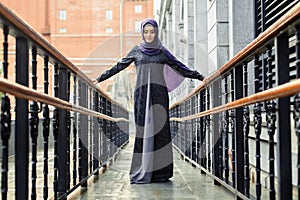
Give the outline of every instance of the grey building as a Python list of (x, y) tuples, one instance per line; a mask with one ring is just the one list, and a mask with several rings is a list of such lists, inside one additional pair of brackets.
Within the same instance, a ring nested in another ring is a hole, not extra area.
[[(188, 66), (201, 72), (207, 76), (219, 68), (244, 47), (254, 39), (254, 8), (253, 1), (235, 0), (237, 1), (217, 0), (165, 0), (160, 3), (158, 20), (160, 28), (160, 37), (165, 46), (180, 60)], [(185, 96), (202, 82), (186, 80), (177, 90), (170, 94), (170, 98), (171, 102), (178, 100)]]

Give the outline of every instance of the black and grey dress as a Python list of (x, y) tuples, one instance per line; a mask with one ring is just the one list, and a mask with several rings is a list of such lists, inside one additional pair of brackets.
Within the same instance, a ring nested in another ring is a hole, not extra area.
[(185, 77), (199, 79), (200, 74), (196, 71), (181, 68), (171, 59), (161, 51), (158, 55), (147, 55), (140, 50), (139, 46), (135, 46), (125, 58), (124, 58), (113, 67), (105, 72), (97, 78), (98, 82), (105, 80), (128, 67), (134, 61), (136, 68), (136, 84), (134, 94), (134, 113), (136, 128), (136, 135), (134, 145), (134, 149), (130, 173), (130, 179), (131, 183), (145, 183), (166, 181), (173, 176), (173, 162), (172, 145), (169, 120), (169, 101), (168, 92), (163, 74), (164, 64), (168, 65), (178, 73)]

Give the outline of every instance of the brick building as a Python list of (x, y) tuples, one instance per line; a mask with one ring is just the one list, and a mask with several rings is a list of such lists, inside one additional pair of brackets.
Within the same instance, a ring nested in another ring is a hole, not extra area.
[[(141, 39), (139, 31), (141, 21), (148, 17), (153, 18), (153, 0), (54, 0), (1, 0), (1, 3), (8, 7), (48, 40), (57, 49), (66, 57), (74, 63), (77, 67), (83, 71), (92, 79), (96, 78), (100, 73), (106, 69), (111, 67), (120, 57), (125, 55), (134, 45), (139, 43)], [(105, 89), (110, 82), (107, 81), (100, 86)], [(134, 78), (132, 67), (127, 72)], [(37, 84), (43, 84), (41, 79)], [(42, 72), (42, 66), (38, 69)], [(9, 48), (13, 48), (12, 44)]]

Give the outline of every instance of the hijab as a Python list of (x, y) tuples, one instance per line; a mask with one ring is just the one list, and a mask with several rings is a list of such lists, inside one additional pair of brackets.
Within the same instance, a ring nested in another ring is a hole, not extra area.
[[(179, 67), (181, 68), (190, 70), (189, 68), (175, 58), (162, 44), (159, 38), (158, 37), (158, 25), (156, 21), (152, 19), (145, 19), (141, 24), (141, 32), (143, 41), (140, 43), (139, 47), (140, 49), (144, 54), (152, 56), (153, 55), (157, 55), (161, 53), (162, 52)], [(168, 65), (166, 63), (164, 66), (164, 76), (166, 84), (168, 91), (169, 92), (173, 90), (180, 85), (180, 84), (184, 79), (184, 77), (177, 72)], [(155, 31), (155, 37), (153, 41), (154, 42), (148, 43), (146, 42), (144, 36), (144, 29), (147, 24), (149, 24), (153, 26)]]
[[(160, 53), (162, 48), (163, 47), (159, 38), (158, 37), (158, 25), (156, 21), (152, 19), (147, 19), (143, 21), (141, 25), (141, 29), (142, 37), (143, 41), (141, 42), (139, 46), (142, 52), (148, 55), (155, 55)], [(155, 33), (155, 37), (153, 41), (154, 42), (148, 43), (146, 42), (144, 36), (144, 29), (147, 24), (153, 25)]]

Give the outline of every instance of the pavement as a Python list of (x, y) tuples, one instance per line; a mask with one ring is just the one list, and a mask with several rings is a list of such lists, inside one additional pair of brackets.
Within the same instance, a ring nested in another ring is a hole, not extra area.
[(133, 146), (133, 136), (131, 136), (129, 142), (119, 153), (115, 161), (111, 163), (101, 175), (92, 177), (89, 181), (87, 190), (80, 189), (68, 198), (73, 200), (204, 200), (208, 199), (221, 200), (230, 200), (235, 199), (234, 195), (229, 192), (228, 190), (221, 186), (214, 185), (213, 179), (205, 174), (201, 174), (199, 168), (193, 167), (190, 162), (185, 161), (177, 150), (173, 148), (174, 160), (174, 175), (169, 182), (145, 184), (130, 184), (129, 179), (129, 172), (131, 161)]

